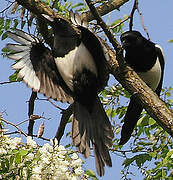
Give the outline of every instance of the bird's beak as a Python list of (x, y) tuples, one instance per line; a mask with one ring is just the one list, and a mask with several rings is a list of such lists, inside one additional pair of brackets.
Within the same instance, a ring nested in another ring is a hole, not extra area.
[(42, 14), (43, 17), (50, 22), (53, 22), (55, 20), (53, 18), (45, 14)]

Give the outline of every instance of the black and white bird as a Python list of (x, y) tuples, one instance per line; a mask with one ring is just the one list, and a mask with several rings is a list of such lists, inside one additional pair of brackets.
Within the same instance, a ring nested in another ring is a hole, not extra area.
[[(158, 45), (145, 38), (137, 31), (128, 31), (122, 34), (120, 39), (122, 44), (123, 49), (125, 49), (125, 60), (130, 67), (134, 70), (147, 85), (159, 96), (162, 88), (163, 77), (164, 71), (164, 57), (162, 48)], [(127, 111), (124, 118), (124, 122), (121, 133), (120, 145), (122, 145), (126, 143), (130, 138), (134, 128), (140, 116), (143, 109), (142, 105), (137, 101), (133, 95), (132, 95), (130, 99), (130, 102), (128, 106)]]
[(108, 73), (106, 67), (106, 57), (101, 43), (97, 37), (90, 31), (86, 28), (87, 23), (81, 21), (79, 15), (71, 13), (71, 19), (74, 25), (78, 29), (80, 33), (77, 33), (72, 27), (69, 22), (63, 19), (59, 18), (50, 17), (46, 15), (43, 15), (46, 19), (52, 28), (54, 36), (53, 43), (53, 47), (51, 50), (44, 45), (38, 38), (30, 35), (20, 30), (16, 30), (15, 32), (7, 32), (8, 37), (9, 37), (20, 44), (7, 44), (7, 48), (13, 52), (8, 53), (8, 58), (16, 60), (16, 64), (13, 65), (13, 69), (18, 70), (18, 75), (34, 91), (39, 92), (48, 97), (50, 97), (59, 101), (74, 103), (72, 127), (72, 141), (74, 146), (78, 147), (78, 150), (87, 158), (90, 154), (90, 143), (92, 145), (96, 160), (96, 167), (98, 175), (103, 176), (104, 174), (104, 165), (112, 166), (111, 158), (109, 153), (109, 149), (112, 145), (113, 133), (111, 124), (106, 114), (98, 96), (98, 93), (106, 86), (108, 79)]

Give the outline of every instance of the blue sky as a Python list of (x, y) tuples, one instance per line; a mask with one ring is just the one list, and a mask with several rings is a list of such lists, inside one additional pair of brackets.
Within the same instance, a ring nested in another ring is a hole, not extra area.
[[(150, 35), (151, 40), (156, 43), (160, 44), (164, 50), (166, 62), (165, 72), (164, 79), (164, 87), (173, 86), (172, 70), (173, 64), (172, 58), (173, 48), (173, 43), (168, 43), (168, 40), (173, 39), (173, 25), (172, 16), (173, 0), (162, 1), (164, 0), (144, 0), (146, 1), (139, 0), (139, 6), (144, 18), (144, 23)], [(15, 123), (19, 122), (23, 120), (28, 119), (27, 112), (28, 114), (28, 106), (27, 102), (31, 94), (31, 90), (23, 83), (14, 83), (12, 84), (4, 85), (0, 85), (0, 112), (5, 111), (4, 118)], [(44, 136), (51, 138), (55, 135), (61, 115), (57, 109), (49, 103), (44, 101), (36, 101), (35, 114), (43, 115), (51, 120), (45, 120), (45, 132)], [(106, 168), (106, 172), (104, 177), (100, 178), (102, 180), (116, 180), (120, 179), (120, 171), (121, 167), (122, 159), (115, 154), (112, 154), (113, 168)], [(11, 68), (13, 61), (1, 57), (0, 58), (0, 82), (8, 81), (8, 77), (14, 72)], [(129, 14), (134, 1), (130, 1), (123, 6), (119, 11), (115, 11), (109, 14), (111, 20), (115, 19), (122, 18), (124, 14)], [(140, 22), (139, 16), (135, 13), (134, 29), (139, 30), (145, 37), (145, 33), (142, 28)], [(86, 163), (87, 168), (95, 169), (95, 163), (93, 158), (89, 158)], [(137, 175), (131, 179), (135, 180), (141, 180), (142, 178), (141, 174), (135, 168), (134, 173)], [(42, 123), (42, 119), (38, 121), (36, 121), (34, 131), (37, 132), (38, 126)], [(71, 139), (63, 137), (62, 142), (64, 144), (71, 142)], [(0, 41), (0, 47), (3, 48), (5, 44), (8, 40), (4, 41)], [(27, 125), (26, 123), (20, 127), (27, 132)], [(5, 7), (4, 1), (2, 1), (1, 8)], [(59, 103), (58, 104), (63, 108), (63, 104)], [(38, 143), (44, 143), (41, 139)], [(41, 95), (39, 95), (40, 98), (45, 98)], [(69, 125), (67, 129), (71, 129)], [(127, 29), (125, 28), (124, 30), (128, 30), (128, 26)]]

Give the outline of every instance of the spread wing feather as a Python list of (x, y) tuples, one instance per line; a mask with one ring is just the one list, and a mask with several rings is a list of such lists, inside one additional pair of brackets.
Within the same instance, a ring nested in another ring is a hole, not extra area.
[(10, 51), (7, 56), (9, 58), (16, 61), (16, 63), (12, 66), (14, 70), (19, 70), (18, 77), (23, 78), (23, 80), (29, 87), (33, 89), (33, 91), (39, 92), (44, 94), (45, 96), (65, 102), (73, 103), (73, 98), (67, 94), (71, 94), (70, 93), (63, 80), (60, 75), (53, 58), (51, 51), (46, 47), (45, 47), (43, 43), (39, 41), (39, 39), (28, 34), (22, 31), (17, 29), (14, 33), (9, 31), (7, 33), (8, 37), (12, 39), (19, 44), (12, 44), (10, 43), (6, 45), (6, 48)]

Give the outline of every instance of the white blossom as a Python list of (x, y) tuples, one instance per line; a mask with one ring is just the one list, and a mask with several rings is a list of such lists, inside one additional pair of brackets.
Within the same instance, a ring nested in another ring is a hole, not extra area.
[(37, 143), (33, 140), (31, 136), (27, 136), (27, 145), (33, 148), (36, 148), (37, 147)]
[(77, 153), (73, 153), (71, 157), (74, 161), (75, 160), (79, 158), (78, 157)]
[(81, 167), (79, 167), (74, 170), (76, 175), (78, 176), (83, 174), (84, 172)]
[(0, 148), (0, 155), (7, 154), (7, 152), (4, 148)]
[(78, 159), (72, 161), (71, 166), (75, 166), (73, 167), (77, 166), (81, 166), (82, 165), (82, 161), (79, 157)]
[[(28, 179), (28, 171), (31, 172), (31, 176), (29, 179), (34, 180), (40, 180), (44, 179), (53, 180), (81, 180), (87, 179), (82, 168), (82, 161), (77, 154), (70, 150), (66, 150), (64, 146), (58, 145), (58, 141), (56, 140), (49, 143), (45, 143), (42, 147), (39, 147), (35, 141), (29, 136), (28, 136), (26, 140), (26, 144), (22, 143), (21, 138), (12, 138), (4, 136), (0, 138), (0, 155), (7, 156), (8, 160), (12, 156), (14, 157), (14, 161), (11, 164), (11, 169), (15, 169), (20, 168), (22, 175), (24, 179)], [(16, 163), (15, 157), (17, 153), (21, 153), (21, 162)]]

